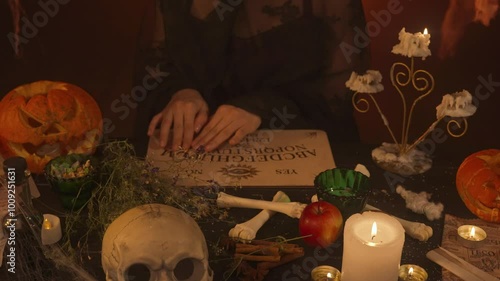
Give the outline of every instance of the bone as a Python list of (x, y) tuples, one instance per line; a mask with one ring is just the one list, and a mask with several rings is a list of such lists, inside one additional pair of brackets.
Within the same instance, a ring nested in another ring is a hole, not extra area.
[(402, 198), (405, 199), (406, 207), (414, 212), (420, 214), (424, 214), (430, 221), (442, 218), (441, 217), (445, 206), (441, 203), (435, 203), (427, 201), (431, 198), (431, 194), (424, 192), (417, 193), (407, 190), (403, 186), (397, 185), (396, 192), (401, 195)]
[[(229, 236), (233, 238), (239, 238), (245, 240), (254, 240), (258, 231), (269, 219), (271, 217), (276, 213), (270, 210), (262, 210), (261, 212), (249, 220), (243, 223), (237, 225), (229, 231)], [(290, 198), (282, 191), (278, 191), (274, 196), (272, 202), (290, 202)]]
[(293, 218), (300, 218), (302, 212), (307, 205), (297, 202), (274, 202), (244, 198), (229, 195), (223, 192), (219, 192), (217, 203), (218, 207), (227, 208), (247, 208), (267, 210), (278, 212), (285, 214)]
[(367, 177), (369, 178), (370, 177), (370, 173), (367, 168), (363, 165), (361, 164), (357, 164), (354, 170), (363, 174)]
[[(421, 223), (409, 221), (393, 216), (395, 218), (399, 221), (405, 230), (408, 235), (420, 241), (427, 241), (433, 234), (433, 230), (431, 227)], [(366, 211), (381, 211), (381, 210), (371, 205), (367, 204), (364, 209)], [(312, 203), (318, 201), (317, 195), (313, 195), (311, 199)]]
[[(427, 241), (433, 234), (433, 230), (431, 227), (419, 222), (414, 222), (406, 220), (393, 216), (395, 218), (399, 221), (405, 230), (406, 233), (410, 236), (420, 241)], [(364, 210), (369, 211), (381, 211), (381, 210), (375, 207), (368, 204), (367, 204), (364, 209)]]

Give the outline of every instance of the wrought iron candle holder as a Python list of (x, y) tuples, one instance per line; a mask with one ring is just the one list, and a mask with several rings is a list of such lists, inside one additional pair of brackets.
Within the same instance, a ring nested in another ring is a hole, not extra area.
[(347, 87), (355, 92), (352, 98), (353, 106), (358, 112), (365, 113), (369, 111), (371, 101), (379, 114), (392, 139), (392, 143), (384, 143), (372, 151), (372, 157), (378, 166), (391, 172), (405, 176), (423, 173), (432, 167), (432, 160), (428, 152), (419, 148), (419, 144), (431, 133), (442, 120), (447, 121), (446, 130), (452, 137), (462, 137), (468, 130), (467, 117), (475, 113), (476, 108), (472, 103), (472, 95), (465, 90), (451, 94), (444, 95), (441, 103), (436, 108), (436, 119), (416, 140), (410, 141), (409, 136), (416, 106), (420, 101), (431, 94), (435, 87), (435, 80), (431, 73), (423, 69), (417, 69), (415, 65), (415, 58), (420, 57), (424, 59), (431, 54), (428, 48), (430, 41), (430, 36), (427, 32), (412, 34), (408, 33), (403, 29), (399, 34), (400, 43), (393, 48), (393, 53), (409, 57), (410, 63), (396, 62), (392, 65), (390, 72), (391, 83), (401, 100), (402, 106), (402, 121), (401, 138), (397, 139), (389, 121), (373, 95), (385, 89), (381, 83), (382, 77), (379, 71), (369, 70), (362, 76), (354, 72), (346, 83)]

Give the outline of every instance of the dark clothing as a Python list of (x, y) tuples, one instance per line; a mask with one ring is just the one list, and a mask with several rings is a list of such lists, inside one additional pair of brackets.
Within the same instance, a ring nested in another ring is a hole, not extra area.
[[(162, 5), (165, 30), (165, 47), (161, 63), (162, 70), (170, 73), (161, 86), (149, 94), (150, 107), (141, 105), (141, 111), (149, 112), (150, 117), (163, 109), (172, 95), (180, 89), (191, 88), (198, 90), (206, 100), (212, 113), (220, 104), (230, 104), (260, 116), (262, 120), (261, 128), (280, 129), (302, 129), (309, 128), (326, 130), (331, 141), (358, 140), (358, 136), (351, 105), (351, 95), (344, 85), (353, 70), (360, 71), (366, 69), (367, 58), (365, 49), (360, 49), (361, 53), (346, 57), (338, 46), (342, 42), (352, 45), (356, 25), (364, 30), (364, 16), (360, 0), (333, 0), (243, 1), (235, 7), (230, 5), (236, 1), (221, 1), (212, 12), (200, 11), (203, 7), (195, 8), (197, 1), (177, 0), (163, 0)], [(145, 128), (139, 128), (138, 134), (146, 134), (147, 124)], [(194, 16), (196, 12), (205, 16), (201, 18)]]

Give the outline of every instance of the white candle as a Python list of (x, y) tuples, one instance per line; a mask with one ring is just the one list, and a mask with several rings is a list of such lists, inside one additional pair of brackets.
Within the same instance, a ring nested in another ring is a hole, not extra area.
[(45, 214), (43, 215), (44, 219), (42, 226), (41, 233), (42, 244), (45, 245), (53, 244), (57, 242), (61, 239), (62, 235), (60, 221), (59, 217), (56, 216), (51, 214)]
[(398, 281), (399, 268), (405, 236), (403, 227), (396, 219), (386, 214), (378, 212), (365, 212), (361, 214), (354, 214), (346, 221), (344, 229), (344, 240), (342, 266), (342, 281), (356, 281), (360, 280), (381, 281)]
[(419, 42), (418, 47), (415, 53), (415, 56), (420, 57), (425, 57), (430, 55), (429, 44), (430, 46), (430, 35), (428, 32), (427, 28), (425, 28), (423, 33), (418, 32), (416, 35), (418, 38)]
[(432, 54), (429, 48), (430, 42), (430, 35), (426, 28), (423, 33), (419, 32), (414, 34), (406, 32), (404, 27), (399, 34), (399, 38), (400, 42), (393, 47), (392, 53), (401, 55), (409, 57), (420, 57), (424, 59)]

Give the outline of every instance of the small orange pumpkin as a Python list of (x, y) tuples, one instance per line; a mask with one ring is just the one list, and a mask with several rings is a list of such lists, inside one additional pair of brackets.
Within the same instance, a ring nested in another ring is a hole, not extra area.
[(499, 211), (500, 207), (500, 149), (489, 149), (476, 152), (469, 156), (463, 161), (458, 170), (456, 176), (456, 184), (459, 195), (469, 210), (480, 218), (486, 221), (500, 223), (500, 215)]
[(27, 161), (29, 169), (35, 173), (42, 173), (45, 166), (49, 161), (57, 156), (72, 153), (88, 154), (93, 153), (102, 135), (102, 115), (99, 107), (93, 97), (79, 87), (68, 83), (49, 81), (39, 81), (20, 86), (9, 92), (0, 102), (0, 154), (5, 158), (16, 156), (24, 157)]

